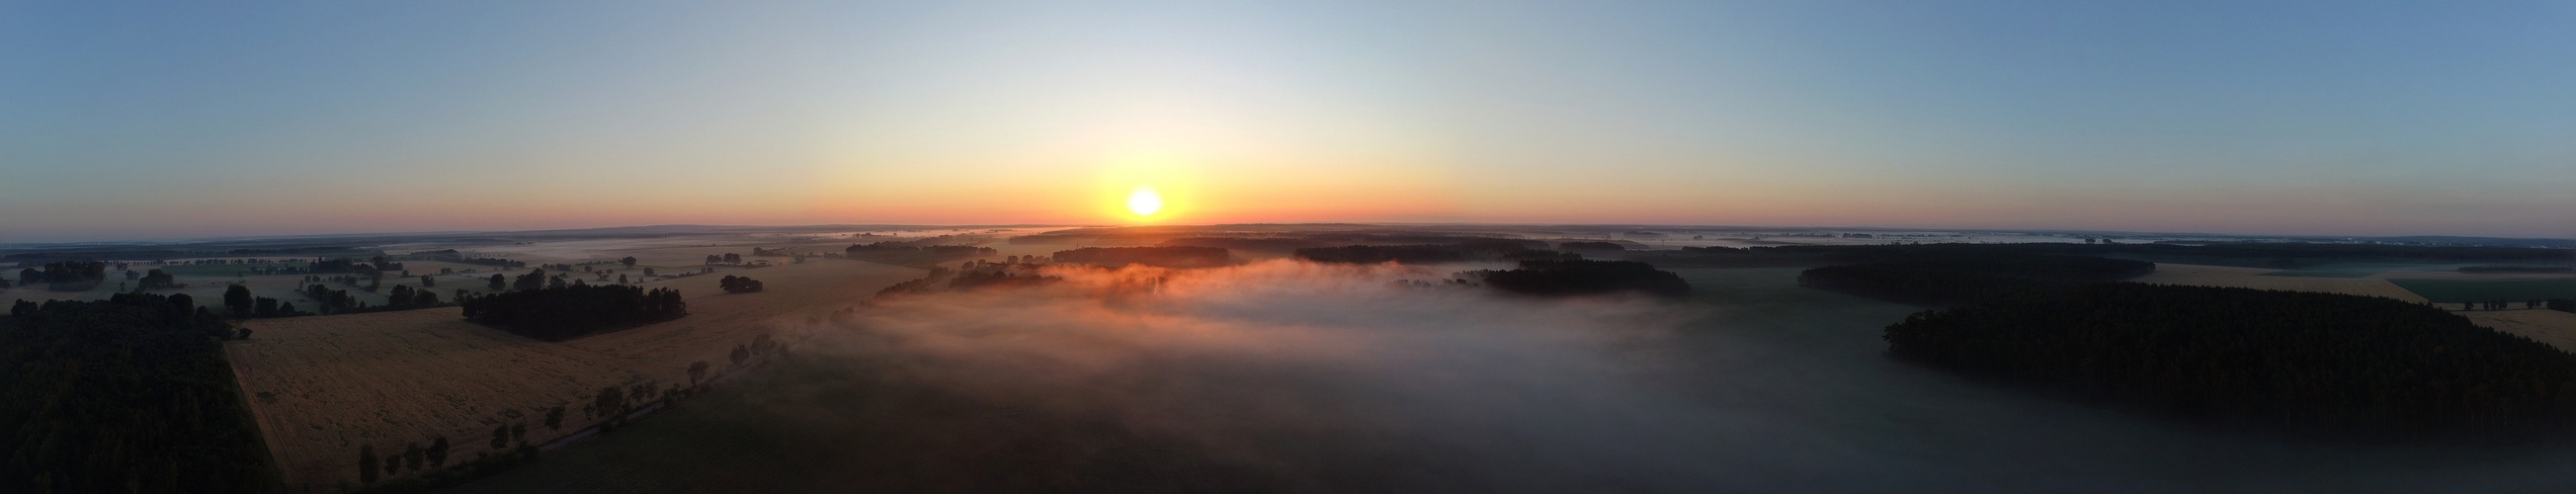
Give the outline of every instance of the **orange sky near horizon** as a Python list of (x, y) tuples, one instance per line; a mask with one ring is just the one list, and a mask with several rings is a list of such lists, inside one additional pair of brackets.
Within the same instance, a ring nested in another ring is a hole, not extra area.
[[(291, 6), (28, 4), (0, 8), (0, 105), (0, 211), (0, 243), (438, 231), (493, 231), (677, 224), (1198, 224), (1258, 222), (1549, 223), (2158, 231), (2267, 235), (2576, 237), (2576, 64), (2565, 63), (2572, 9), (2554, 4), (2345, 8), (2161, 3), (1895, 4), (1872, 6), (1818, 2), (1545, 3), (1206, 3), (857, 4), (507, 6), (464, 3)], [(1126, 211), (1125, 195), (1142, 185), (1159, 191), (1166, 207), (1150, 217)]]

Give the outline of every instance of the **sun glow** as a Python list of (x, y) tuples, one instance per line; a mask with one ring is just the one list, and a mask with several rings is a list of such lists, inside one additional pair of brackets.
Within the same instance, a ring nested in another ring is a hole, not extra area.
[(1140, 216), (1150, 216), (1163, 209), (1163, 200), (1152, 188), (1145, 186), (1139, 186), (1132, 191), (1127, 200), (1127, 206), (1130, 211)]

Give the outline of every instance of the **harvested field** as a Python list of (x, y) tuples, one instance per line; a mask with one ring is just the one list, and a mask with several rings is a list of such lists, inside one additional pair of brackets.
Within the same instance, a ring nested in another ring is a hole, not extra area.
[(2576, 313), (2572, 313), (2541, 309), (2458, 312), (2477, 324), (2511, 334), (2527, 337), (2572, 352), (2576, 352)]
[(2396, 279), (2391, 282), (2438, 303), (2480, 302), (2502, 300), (2518, 306), (2528, 299), (2563, 298), (2576, 298), (2576, 278), (2515, 278), (2511, 279)]
[(485, 451), (494, 425), (528, 423), (528, 441), (535, 444), (558, 434), (541, 426), (545, 407), (570, 404), (565, 432), (587, 424), (577, 403), (602, 387), (656, 381), (666, 384), (687, 384), (686, 366), (705, 360), (722, 372), (732, 346), (749, 342), (755, 335), (791, 329), (808, 317), (850, 306), (883, 287), (921, 274), (915, 269), (852, 261), (820, 261), (741, 272), (764, 281), (767, 292), (729, 295), (716, 288), (717, 277), (692, 277), (648, 283), (642, 286), (679, 288), (689, 299), (690, 317), (559, 343), (532, 340), (464, 321), (455, 308), (250, 321), (254, 339), (228, 344), (227, 351), (268, 442), (293, 490), (308, 486), (325, 492), (354, 477), (359, 444), (395, 449), (443, 435), (456, 446), (451, 462)]
[(2127, 281), (2146, 283), (2247, 288), (2335, 293), (2392, 298), (2413, 302), (2427, 302), (2425, 298), (2383, 279), (2282, 276), (2263, 276), (2276, 269), (2164, 263), (2157, 263), (2156, 272)]
[(2392, 279), (2451, 279), (2474, 280), (2523, 279), (2545, 278), (2576, 279), (2576, 273), (2465, 273), (2452, 269), (2442, 269), (2438, 270), (2420, 270), (2386, 271), (2375, 274), (2369, 277)]

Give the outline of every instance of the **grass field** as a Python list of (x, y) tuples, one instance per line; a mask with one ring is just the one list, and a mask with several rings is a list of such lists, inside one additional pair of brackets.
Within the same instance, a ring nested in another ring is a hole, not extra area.
[(2396, 279), (2391, 282), (2437, 303), (2454, 303), (2504, 300), (2517, 305), (2529, 299), (2562, 298), (2576, 298), (2576, 278), (2521, 278), (2514, 279)]
[(254, 337), (226, 347), (263, 430), (290, 483), (326, 491), (353, 477), (358, 444), (372, 444), (381, 450), (444, 435), (459, 447), (452, 457), (472, 458), (495, 425), (526, 422), (531, 443), (554, 436), (540, 425), (542, 408), (574, 402), (565, 431), (584, 425), (577, 402), (601, 387), (650, 381), (685, 385), (688, 364), (706, 360), (721, 370), (733, 345), (747, 343), (754, 335), (794, 330), (810, 316), (845, 307), (887, 285), (918, 276), (920, 270), (856, 261), (827, 261), (743, 271), (765, 282), (766, 292), (728, 295), (717, 288), (715, 277), (690, 277), (643, 285), (681, 289), (693, 314), (682, 319), (559, 343), (534, 341), (463, 321), (455, 308), (249, 321)]

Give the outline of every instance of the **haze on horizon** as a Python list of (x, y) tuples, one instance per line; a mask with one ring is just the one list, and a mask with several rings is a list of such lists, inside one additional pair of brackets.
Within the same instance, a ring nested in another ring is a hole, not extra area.
[[(1475, 2), (769, 4), (761, 6), (643, 2), (308, 3), (263, 5), (0, 2), (0, 196), (0, 242), (442, 230), (500, 230), (656, 224), (1290, 222), (1493, 222), (2079, 229), (2267, 234), (2576, 236), (2576, 29), (2576, 3), (2166, 2), (2119, 5), (2012, 2), (1493, 3)], [(1161, 212), (1146, 219), (1125, 212), (1132, 189), (1157, 190)]]

